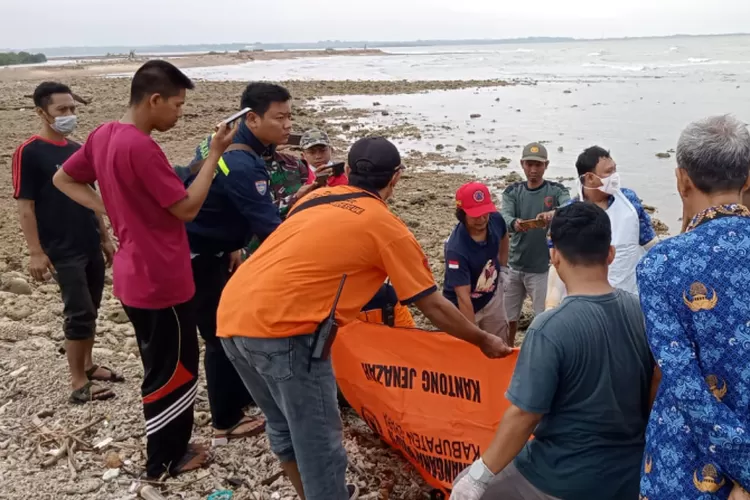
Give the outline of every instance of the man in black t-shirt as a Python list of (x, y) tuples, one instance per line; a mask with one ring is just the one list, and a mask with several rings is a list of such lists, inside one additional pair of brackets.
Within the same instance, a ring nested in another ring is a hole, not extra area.
[(66, 352), (72, 379), (71, 403), (84, 403), (91, 400), (112, 398), (114, 394), (108, 388), (92, 383), (95, 380), (118, 382), (124, 379), (107, 367), (94, 365), (91, 355), (96, 327), (96, 320), (104, 286), (105, 258), (107, 267), (111, 264), (115, 249), (103, 221), (91, 211), (68, 198), (53, 185), (52, 179), (57, 170), (81, 145), (66, 138), (76, 127), (75, 102), (70, 89), (61, 83), (44, 82), (36, 88), (33, 99), (42, 124), (40, 133), (27, 140), (16, 149), (12, 163), (13, 188), (19, 211), (20, 222), (30, 253), (29, 272), (36, 281), (43, 281), (53, 277), (59, 284), (64, 305), (64, 330), (66, 341)]

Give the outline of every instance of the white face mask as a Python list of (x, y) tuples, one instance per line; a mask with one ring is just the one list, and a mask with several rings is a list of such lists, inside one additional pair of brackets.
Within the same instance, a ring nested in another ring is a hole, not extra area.
[(620, 174), (616, 172), (611, 175), (607, 177), (603, 178), (595, 176), (601, 180), (602, 185), (595, 188), (590, 188), (586, 186), (581, 183), (583, 189), (594, 189), (599, 190), (604, 193), (609, 195), (613, 195), (620, 190)]
[(77, 127), (77, 115), (67, 115), (65, 116), (61, 116), (55, 117), (54, 122), (50, 124), (51, 128), (59, 133), (64, 136), (71, 134)]

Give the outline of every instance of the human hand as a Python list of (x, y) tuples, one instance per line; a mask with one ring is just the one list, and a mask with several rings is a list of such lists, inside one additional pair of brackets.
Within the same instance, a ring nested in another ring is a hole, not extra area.
[(485, 332), (485, 335), (479, 347), (486, 356), (491, 359), (496, 358), (502, 358), (512, 354), (512, 348), (504, 341), (498, 337), (489, 333)]
[(296, 200), (300, 199), (319, 187), (316, 184), (312, 183), (314, 184), (309, 184), (301, 186), (295, 195)]
[(235, 135), (239, 127), (238, 126), (230, 127), (225, 123), (221, 123), (216, 132), (211, 139), (210, 148), (210, 152), (217, 156), (221, 156), (227, 148), (232, 142)]
[(545, 221), (548, 223), (551, 221), (555, 214), (555, 210), (551, 210), (551, 211), (539, 213), (536, 219)]
[(111, 267), (113, 262), (113, 258), (116, 250), (114, 243), (109, 239), (101, 242), (101, 248), (105, 258), (106, 267)]
[(51, 262), (47, 256), (42, 250), (41, 252), (31, 254), (28, 270), (33, 279), (37, 281), (44, 281), (49, 278), (48, 274), (54, 274), (55, 270)]
[(739, 484), (735, 483), (733, 488), (729, 495), (728, 500), (750, 500), (750, 494), (743, 488)]
[(504, 289), (507, 289), (507, 285), (509, 281), (509, 267), (501, 265), (499, 271), (500, 282), (504, 284)]
[(513, 224), (514, 231), (517, 232), (522, 233), (527, 231), (528, 230), (520, 225), (518, 220), (515, 220)]
[(455, 483), (451, 493), (450, 500), (479, 500), (487, 489), (487, 485), (472, 478), (469, 474), (465, 474), (462, 478)]
[(230, 253), (229, 266), (229, 272), (231, 273), (235, 271), (242, 263), (242, 249)]

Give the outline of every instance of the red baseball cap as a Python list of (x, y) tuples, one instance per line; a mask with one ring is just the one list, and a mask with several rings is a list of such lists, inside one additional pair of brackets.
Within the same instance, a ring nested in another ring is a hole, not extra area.
[(479, 217), (498, 211), (494, 203), (493, 203), (491, 195), (487, 186), (479, 182), (470, 182), (460, 187), (456, 193), (456, 206), (464, 210), (467, 215), (471, 217)]

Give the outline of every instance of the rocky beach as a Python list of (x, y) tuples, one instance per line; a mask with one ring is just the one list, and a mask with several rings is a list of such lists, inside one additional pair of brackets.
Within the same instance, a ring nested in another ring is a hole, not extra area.
[[(100, 77), (113, 71), (108, 61), (77, 67), (0, 70), (0, 199), (0, 437), (0, 498), (40, 498), (121, 499), (137, 497), (130, 487), (143, 468), (145, 451), (144, 427), (139, 394), (142, 371), (133, 330), (117, 299), (112, 296), (110, 277), (98, 321), (95, 361), (123, 372), (127, 383), (114, 385), (116, 399), (78, 407), (68, 404), (69, 387), (66, 359), (57, 351), (62, 344), (62, 305), (56, 283), (34, 283), (26, 271), (28, 256), (12, 196), (11, 159), (14, 149), (40, 127), (29, 95), (42, 79), (62, 80), (90, 104), (78, 106), (79, 128), (72, 138), (81, 142), (98, 123), (119, 118), (128, 103), (129, 79)], [(400, 139), (421, 132), (417, 126), (408, 123), (389, 127), (367, 126), (368, 117), (384, 114), (377, 102), (355, 109), (338, 105), (336, 99), (312, 104), (313, 99), (328, 96), (406, 94), (448, 89), (499, 87), (512, 84), (501, 80), (463, 81), (283, 81), (294, 96), (295, 132), (314, 126), (326, 129), (335, 141), (337, 157), (343, 159), (350, 141), (372, 133)], [(403, 152), (407, 170), (391, 204), (423, 245), (437, 280), (443, 282), (443, 242), (455, 224), (453, 195), (457, 187), (471, 178), (467, 173), (448, 174), (433, 169), (450, 164), (454, 160), (439, 148), (431, 152), (411, 150)], [(165, 498), (203, 499), (214, 490), (233, 489), (235, 499), (295, 499), (290, 483), (278, 473), (280, 469), (263, 436), (215, 448), (215, 462), (207, 469), (171, 479), (159, 485)], [(363, 499), (430, 499), (430, 490), (411, 466), (379, 441), (352, 410), (344, 411), (345, 445), (350, 457), (350, 480), (360, 485)], [(198, 81), (196, 90), (189, 93), (182, 120), (173, 131), (155, 136), (174, 165), (184, 165), (192, 158), (195, 147), (217, 121), (237, 110), (244, 82)], [(210, 443), (211, 436), (206, 389), (202, 384), (197, 401), (195, 439)], [(500, 158), (492, 161), (497, 173), (488, 182), (497, 193), (508, 183), (522, 178)], [(222, 64), (231, 56), (204, 56)], [(130, 71), (128, 63), (122, 62), (114, 72)]]

